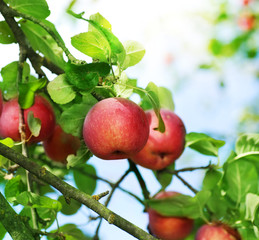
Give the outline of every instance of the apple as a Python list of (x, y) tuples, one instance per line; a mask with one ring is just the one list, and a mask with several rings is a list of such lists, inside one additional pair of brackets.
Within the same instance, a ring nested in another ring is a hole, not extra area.
[(238, 23), (239, 27), (244, 31), (248, 31), (254, 29), (256, 22), (256, 20), (255, 16), (250, 13), (243, 13), (243, 14), (239, 16)]
[[(194, 221), (195, 220), (184, 217), (170, 216), (171, 217), (165, 216), (163, 216), (154, 210), (150, 208), (147, 210), (149, 217), (149, 226), (150, 232), (158, 238), (164, 240), (182, 240), (188, 236), (191, 232), (193, 228), (194, 222)], [(162, 192), (158, 193), (155, 197), (155, 199), (161, 199), (175, 196), (180, 195), (180, 193), (171, 191), (166, 191), (168, 192)]]
[(149, 169), (155, 170), (159, 170), (163, 169), (171, 164), (180, 157), (184, 149), (185, 143), (185, 138), (186, 132), (184, 124), (180, 118), (173, 112), (169, 110), (165, 109), (161, 109), (160, 112), (165, 125), (165, 131), (166, 132), (162, 133), (155, 129), (158, 125), (158, 119), (154, 111), (150, 110), (146, 111), (146, 115), (149, 122), (150, 131), (148, 140), (144, 148), (139, 152), (131, 156), (130, 159), (137, 164)]
[(147, 141), (149, 133), (149, 127), (145, 112), (137, 104), (130, 100), (117, 97), (115, 98), (109, 98), (102, 100), (93, 106), (85, 117), (83, 128), (83, 136), (86, 145), (94, 155), (102, 159), (109, 160), (122, 159), (127, 158), (131, 155), (139, 151), (143, 148)]
[(68, 155), (72, 154), (76, 154), (76, 153), (80, 146), (80, 140), (79, 138), (65, 132), (63, 130), (60, 125), (56, 125), (53, 133), (47, 140), (43, 141), (43, 145), (45, 152), (48, 157), (54, 161), (59, 162), (66, 164), (66, 159)]
[(248, 4), (252, 1), (250, 0), (243, 0), (243, 5), (245, 6), (250, 5)]
[[(26, 135), (26, 139), (31, 143), (39, 142), (45, 140), (50, 137), (54, 129), (55, 125), (55, 115), (51, 105), (45, 98), (39, 95), (35, 96), (34, 104), (29, 108), (24, 110), (25, 131)], [(18, 97), (3, 103), (3, 107), (2, 114), (0, 118), (0, 137), (4, 138), (9, 137), (16, 141), (20, 141), (21, 139), (19, 131), (19, 108)], [(41, 123), (41, 128), (40, 133), (38, 137), (31, 136), (31, 133), (28, 126), (27, 118), (30, 111), (33, 111), (34, 117), (40, 119)]]
[(1, 117), (3, 106), (3, 99), (2, 92), (0, 89), (0, 115)]
[(241, 240), (241, 238), (238, 232), (234, 229), (224, 224), (220, 223), (209, 223), (211, 224), (206, 224), (201, 227), (198, 231), (196, 235), (195, 240), (223, 240), (221, 239), (228, 240)]

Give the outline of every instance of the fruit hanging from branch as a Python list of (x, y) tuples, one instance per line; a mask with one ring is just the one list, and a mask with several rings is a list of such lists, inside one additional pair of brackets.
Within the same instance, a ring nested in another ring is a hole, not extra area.
[[(24, 116), (26, 138), (30, 143), (34, 143), (46, 140), (50, 137), (54, 129), (55, 125), (55, 115), (51, 105), (43, 96), (37, 95), (35, 98), (34, 104), (29, 108), (24, 110)], [(0, 118), (0, 137), (4, 138), (9, 137), (16, 141), (20, 141), (21, 139), (19, 129), (19, 107), (18, 98), (15, 98), (3, 103), (3, 107), (2, 114)], [(29, 128), (28, 123), (28, 115), (32, 112), (35, 118), (39, 119), (41, 123), (41, 126), (39, 134), (37, 137), (33, 136)]]
[(154, 129), (158, 126), (158, 119), (154, 111), (150, 110), (146, 111), (146, 115), (149, 122), (150, 131), (148, 140), (144, 148), (139, 152), (131, 156), (130, 159), (137, 164), (150, 169), (156, 170), (160, 170), (165, 168), (171, 164), (180, 157), (184, 149), (185, 143), (185, 138), (186, 132), (184, 124), (180, 118), (176, 114), (170, 110), (165, 109), (161, 109), (160, 112), (165, 125), (165, 131), (166, 132), (162, 133)]
[(43, 141), (43, 145), (45, 152), (48, 157), (54, 161), (63, 163), (64, 164), (66, 163), (66, 159), (68, 155), (73, 154), (75, 155), (80, 146), (80, 139), (76, 137), (71, 134), (64, 132), (60, 125), (56, 125), (53, 133), (47, 140)]
[(241, 240), (241, 238), (238, 232), (234, 229), (224, 224), (220, 223), (212, 223), (210, 224), (206, 224), (201, 227), (198, 231), (196, 235), (195, 240), (237, 240)]
[[(149, 221), (149, 228), (151, 233), (160, 239), (165, 240), (182, 240), (188, 236), (191, 232), (193, 228), (194, 221), (193, 220), (188, 218), (182, 217), (172, 216), (174, 217), (163, 216), (154, 210), (150, 208), (148, 209)], [(180, 195), (180, 193), (171, 191), (166, 191), (168, 192), (162, 192), (158, 193), (155, 197), (155, 199), (162, 199), (172, 197), (179, 195)]]
[(92, 107), (85, 118), (83, 129), (83, 136), (86, 145), (93, 154), (99, 158), (108, 160), (117, 159), (122, 159), (127, 158), (131, 155), (136, 153), (143, 148), (147, 141), (149, 133), (149, 128), (148, 121), (144, 112), (138, 105), (130, 100), (123, 98), (108, 98), (99, 102)]

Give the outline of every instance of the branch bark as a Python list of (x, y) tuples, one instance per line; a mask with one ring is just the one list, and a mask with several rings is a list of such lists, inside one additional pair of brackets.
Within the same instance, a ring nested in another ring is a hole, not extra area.
[(59, 191), (67, 198), (72, 198), (78, 201), (86, 206), (98, 214), (110, 223), (129, 233), (131, 235), (141, 240), (153, 240), (157, 239), (143, 230), (120, 216), (107, 208), (103, 205), (90, 196), (79, 190), (70, 185), (51, 173), (28, 158), (1, 143), (0, 144), (0, 154), (14, 162), (30, 172), (32, 174), (55, 188)]
[(0, 221), (13, 239), (18, 240), (22, 240), (26, 239), (27, 240), (33, 240), (35, 239), (33, 234), (30, 229), (26, 227), (26, 226), (19, 216), (13, 209), (9, 204), (4, 197), (0, 191)]

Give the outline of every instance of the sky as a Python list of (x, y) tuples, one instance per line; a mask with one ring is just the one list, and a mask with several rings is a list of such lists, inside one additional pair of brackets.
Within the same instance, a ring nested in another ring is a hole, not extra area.
[[(144, 87), (151, 81), (158, 85), (168, 87), (172, 92), (176, 108), (175, 112), (182, 118), (188, 132), (204, 132), (229, 141), (229, 144), (224, 147), (221, 154), (224, 161), (237, 135), (236, 129), (243, 109), (254, 101), (259, 92), (258, 84), (248, 70), (249, 66), (244, 64), (240, 68), (239, 63), (227, 62), (220, 74), (216, 72), (197, 69), (200, 64), (211, 59), (207, 49), (208, 40), (212, 37), (215, 30), (210, 22), (216, 7), (213, 1), (203, 0), (181, 0), (141, 1), (133, 0), (129, 1), (111, 0), (78, 0), (74, 8), (75, 13), (85, 11), (86, 18), (95, 13), (99, 12), (111, 23), (113, 32), (122, 42), (129, 40), (136, 40), (143, 44), (147, 52), (140, 63), (126, 71), (129, 77), (138, 79), (139, 86)], [(52, 14), (48, 19), (56, 24), (57, 29), (71, 52), (80, 59), (86, 58), (70, 45), (70, 37), (87, 30), (87, 23), (73, 19), (64, 12), (70, 2), (66, 0), (57, 0), (48, 2)], [(108, 208), (145, 230), (148, 223), (147, 214), (143, 213), (143, 207), (133, 198), (118, 190), (117, 189)], [(96, 167), (97, 174), (115, 183), (129, 166), (126, 160), (112, 161), (106, 161), (93, 157), (88, 162)], [(217, 159), (210, 157), (205, 157), (187, 148), (176, 164), (177, 169), (189, 166), (206, 166), (210, 160), (215, 163)], [(59, 224), (70, 222), (77, 224), (86, 232), (94, 234), (97, 222), (88, 222), (89, 209), (83, 208), (74, 216), (62, 216)], [(136, 239), (119, 229), (103, 221), (100, 233), (100, 238), (106, 240), (127, 240)], [(1, 56), (0, 61), (0, 69), (8, 62), (17, 60), (18, 48), (13, 46), (0, 45)], [(160, 187), (153, 174), (150, 170), (139, 167), (142, 174), (152, 195), (156, 193)], [(141, 197), (141, 191), (134, 175), (130, 174), (122, 183), (121, 186)], [(186, 180), (190, 180), (195, 188), (199, 189), (204, 172), (200, 171), (181, 174)], [(191, 191), (175, 178), (167, 189), (191, 195)], [(96, 194), (110, 189), (109, 185), (98, 182)], [(225, 87), (220, 87), (220, 81), (223, 74)]]

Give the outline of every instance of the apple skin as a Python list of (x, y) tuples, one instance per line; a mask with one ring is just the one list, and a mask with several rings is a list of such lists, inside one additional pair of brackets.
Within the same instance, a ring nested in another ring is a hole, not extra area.
[(66, 159), (68, 155), (72, 154), (76, 154), (76, 153), (80, 146), (80, 140), (79, 138), (65, 132), (63, 130), (60, 126), (61, 125), (56, 125), (53, 133), (47, 140), (43, 141), (43, 145), (45, 152), (48, 157), (54, 161), (59, 162), (65, 164), (67, 163)]
[(3, 99), (2, 92), (0, 89), (0, 116), (1, 116), (3, 108)]
[[(29, 143), (34, 143), (42, 141), (50, 137), (54, 130), (55, 124), (55, 115), (51, 105), (46, 99), (39, 95), (35, 96), (34, 104), (29, 108), (24, 110), (25, 131), (26, 135), (26, 139), (30, 138)], [(0, 119), (0, 137), (4, 138), (9, 137), (16, 141), (21, 141), (19, 130), (19, 109), (18, 98), (13, 99), (3, 103), (3, 110)], [(27, 119), (28, 114), (31, 110), (34, 114), (34, 117), (41, 119), (41, 128), (40, 133), (38, 137), (32, 136), (30, 139), (31, 133), (28, 126)]]
[(83, 129), (83, 136), (86, 145), (94, 155), (102, 159), (109, 160), (122, 159), (127, 158), (131, 155), (139, 151), (143, 148), (147, 141), (149, 133), (149, 125), (144, 111), (135, 103), (130, 100), (116, 97), (117, 98), (108, 98), (99, 102), (92, 107), (85, 118)]
[(255, 16), (249, 13), (243, 13), (243, 14), (239, 16), (238, 23), (238, 24), (241, 29), (241, 30), (245, 31), (249, 31), (253, 29), (254, 29), (256, 23), (256, 19)]
[(137, 164), (146, 168), (154, 170), (160, 170), (165, 168), (171, 164), (177, 159), (179, 158), (183, 151), (185, 146), (185, 138), (186, 132), (185, 127), (181, 119), (173, 112), (169, 110), (165, 109), (161, 109), (160, 112), (165, 125), (165, 132), (163, 133), (153, 129), (158, 126), (158, 118), (153, 110), (146, 111), (146, 115), (149, 122), (150, 127), (150, 131), (148, 140), (145, 146), (141, 151), (136, 154), (131, 156), (130, 159)]
[[(188, 218), (182, 217), (173, 217), (163, 216), (158, 213), (154, 210), (150, 208), (147, 210), (149, 217), (149, 228), (151, 233), (160, 239), (165, 240), (182, 240), (188, 236), (191, 232), (193, 228), (194, 222), (193, 220)], [(180, 194), (181, 193), (170, 191), (166, 191), (168, 192), (162, 192), (158, 193), (155, 197), (155, 199), (161, 199), (176, 196)]]
[(212, 223), (210, 224), (206, 224), (204, 225), (200, 228), (199, 229), (196, 235), (195, 240), (237, 240), (241, 240), (241, 238), (238, 232), (234, 229), (233, 229), (226, 225), (218, 223)]

